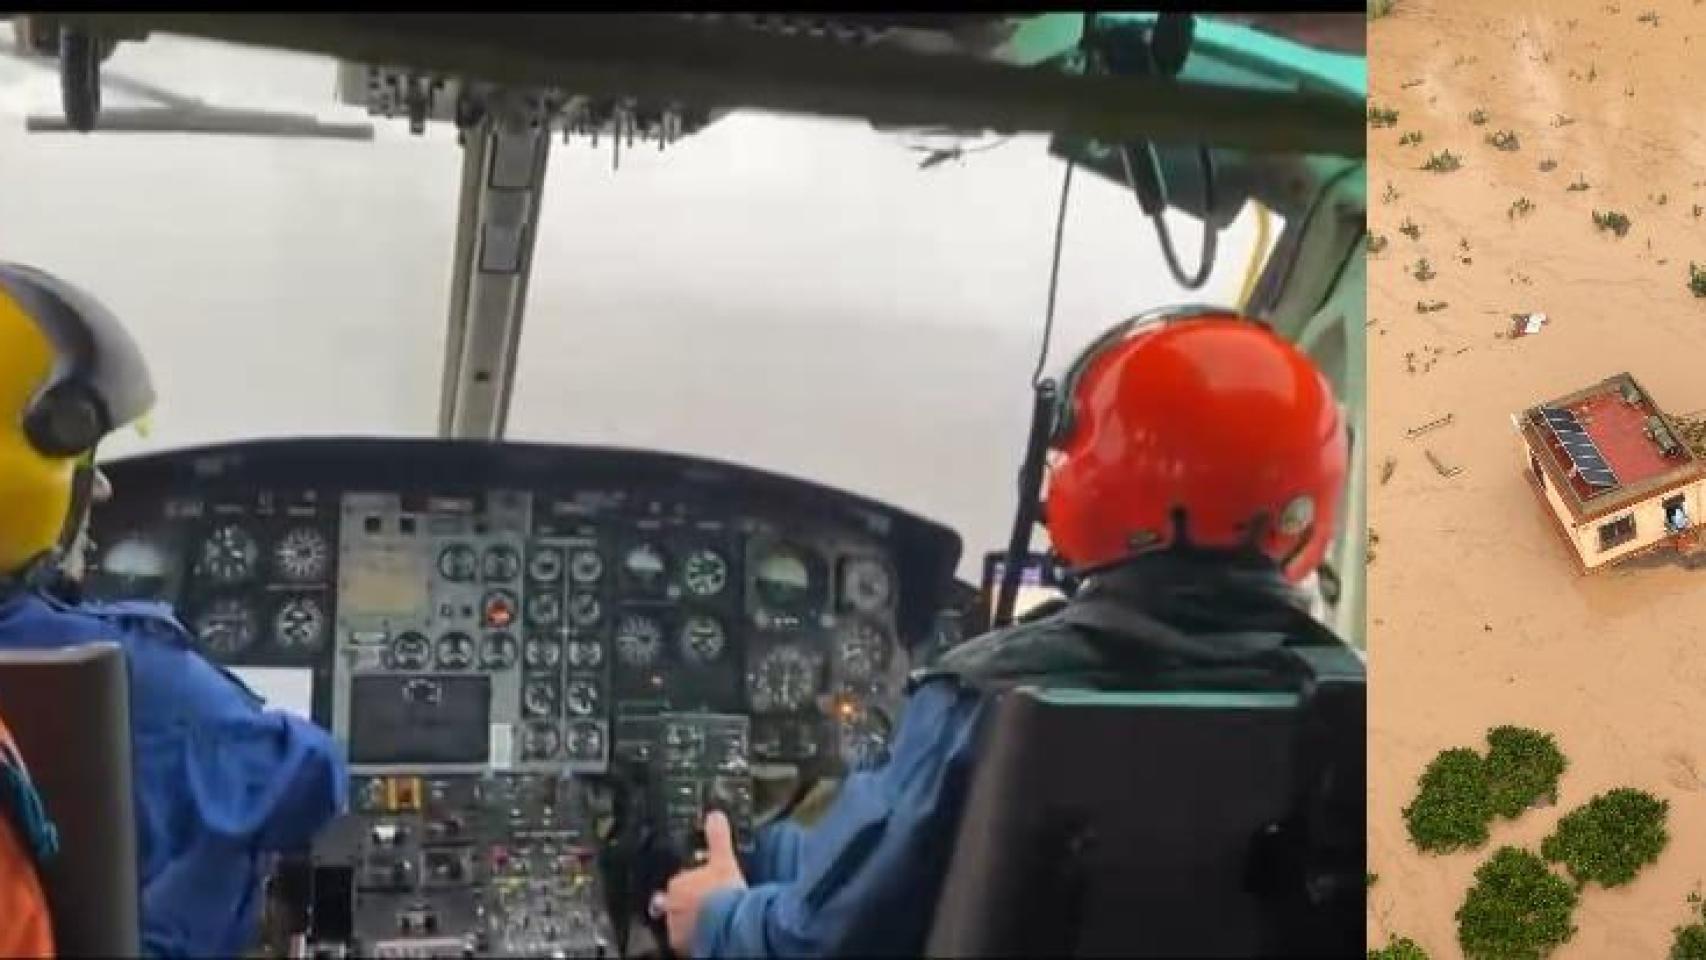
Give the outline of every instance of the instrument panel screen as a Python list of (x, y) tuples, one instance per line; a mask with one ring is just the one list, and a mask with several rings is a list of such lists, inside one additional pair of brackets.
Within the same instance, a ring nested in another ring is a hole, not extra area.
[(490, 739), (487, 726), (492, 691), (489, 678), (476, 676), (451, 677), (370, 675), (354, 678), (349, 741), (350, 761), (357, 764), (484, 764), (490, 759)]

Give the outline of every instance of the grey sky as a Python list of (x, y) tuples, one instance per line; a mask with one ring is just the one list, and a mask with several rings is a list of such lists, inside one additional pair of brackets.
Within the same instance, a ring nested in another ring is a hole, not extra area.
[[(511, 424), (513, 438), (660, 448), (744, 462), (882, 498), (951, 524), (966, 538), (968, 575), (984, 551), (1004, 542), (1029, 403), (1026, 383), (1038, 344), (1061, 167), (1033, 137), (924, 172), (902, 139), (850, 123), (739, 114), (663, 152), (634, 149), (613, 172), (609, 151), (554, 144)], [(36, 264), (92, 287), (133, 325), (153, 361), (162, 396), (151, 437), (117, 439), (111, 453), (251, 437), (317, 434), (429, 434), (435, 426), (460, 158), (449, 130), (412, 138), (403, 123), (379, 121), (375, 143), (176, 136), (25, 134), (25, 113), (58, 111), (57, 78), (46, 68), (0, 57), (0, 257)], [(1151, 305), (1190, 299), (1234, 300), (1256, 232), (1248, 215), (1223, 240), (1221, 261), (1201, 296), (1180, 291), (1163, 266), (1152, 231), (1123, 190), (1081, 174), (1069, 215), (1053, 368), (1109, 323)], [(327, 119), (361, 119), (362, 112), (335, 104), (331, 61), (179, 40), (122, 46), (107, 69), (220, 105), (313, 112)], [(1194, 258), (1198, 225), (1179, 218), (1180, 248)], [(109, 90), (108, 104), (135, 102)]]

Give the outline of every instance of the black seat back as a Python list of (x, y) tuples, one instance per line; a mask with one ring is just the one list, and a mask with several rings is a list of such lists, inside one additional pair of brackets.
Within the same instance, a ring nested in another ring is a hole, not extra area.
[(1365, 883), (1365, 689), (1361, 662), (1344, 647), (1300, 651), (1317, 678), (1298, 693), (1198, 692), (1104, 692), (1023, 688), (1001, 695), (989, 724), (926, 954), (933, 957), (1059, 956), (1245, 957), (1363, 955)]
[(137, 956), (140, 950), (139, 891), (132, 785), (132, 761), (128, 676), (123, 652), (116, 644), (101, 643), (56, 650), (0, 650), (0, 704), (47, 814), (58, 830), (59, 851), (42, 869), (43, 884), (52, 914), (57, 948), (61, 956)]

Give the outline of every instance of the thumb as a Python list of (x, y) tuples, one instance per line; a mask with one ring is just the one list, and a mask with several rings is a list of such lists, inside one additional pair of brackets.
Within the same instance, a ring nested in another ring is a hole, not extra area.
[(730, 866), (737, 866), (733, 844), (731, 826), (725, 814), (720, 811), (711, 811), (705, 816), (704, 829), (707, 847), (707, 863)]

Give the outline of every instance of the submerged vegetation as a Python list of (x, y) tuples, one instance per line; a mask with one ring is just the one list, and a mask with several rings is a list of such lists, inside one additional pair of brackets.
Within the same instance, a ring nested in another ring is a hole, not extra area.
[(1596, 797), (1561, 820), (1554, 833), (1543, 841), (1541, 851), (1547, 861), (1561, 863), (1579, 883), (1594, 882), (1606, 887), (1621, 886), (1633, 880), (1640, 870), (1656, 861), (1668, 843), (1667, 821), (1669, 802), (1633, 788), (1616, 788)]
[(1369, 949), (1367, 953), (1368, 960), (1430, 960), (1429, 955), (1414, 941), (1406, 937), (1402, 938), (1394, 936), (1380, 949)]
[(1602, 231), (1608, 230), (1614, 232), (1617, 237), (1621, 238), (1627, 235), (1632, 225), (1628, 217), (1619, 211), (1594, 211), (1592, 215), (1596, 227)]
[(1576, 929), (1570, 920), (1579, 895), (1568, 882), (1549, 871), (1543, 861), (1531, 852), (1510, 846), (1501, 848), (1475, 872), (1475, 882), (1457, 913), (1459, 943), (1467, 960), (1541, 960), (1574, 935)]
[(1669, 960), (1706, 960), (1706, 901), (1699, 891), (1689, 894), (1688, 901), (1693, 922), (1675, 929), (1673, 945), (1669, 954)]
[(1706, 268), (1698, 264), (1691, 262), (1689, 266), (1690, 274), (1688, 287), (1696, 298), (1706, 298)]
[(1368, 122), (1371, 127), (1380, 128), (1392, 127), (1397, 124), (1399, 117), (1398, 110), (1383, 107), (1370, 103), (1367, 113)]
[(1499, 130), (1485, 138), (1487, 143), (1497, 149), (1508, 152), (1519, 150), (1520, 142), (1516, 133), (1511, 130)]
[(1469, 748), (1454, 748), (1438, 754), (1420, 777), (1416, 799), (1402, 811), (1410, 837), (1418, 848), (1428, 853), (1444, 853), (1479, 847), (1487, 841), (1491, 810), (1491, 799), (1482, 758)]
[(1558, 783), (1568, 764), (1551, 734), (1514, 726), (1499, 726), (1486, 735), (1489, 748), (1484, 763), (1493, 814), (1501, 818), (1514, 819), (1538, 803), (1555, 803)]
[(1431, 155), (1421, 169), (1438, 173), (1448, 173), (1460, 169), (1462, 165), (1460, 158), (1448, 149)]

